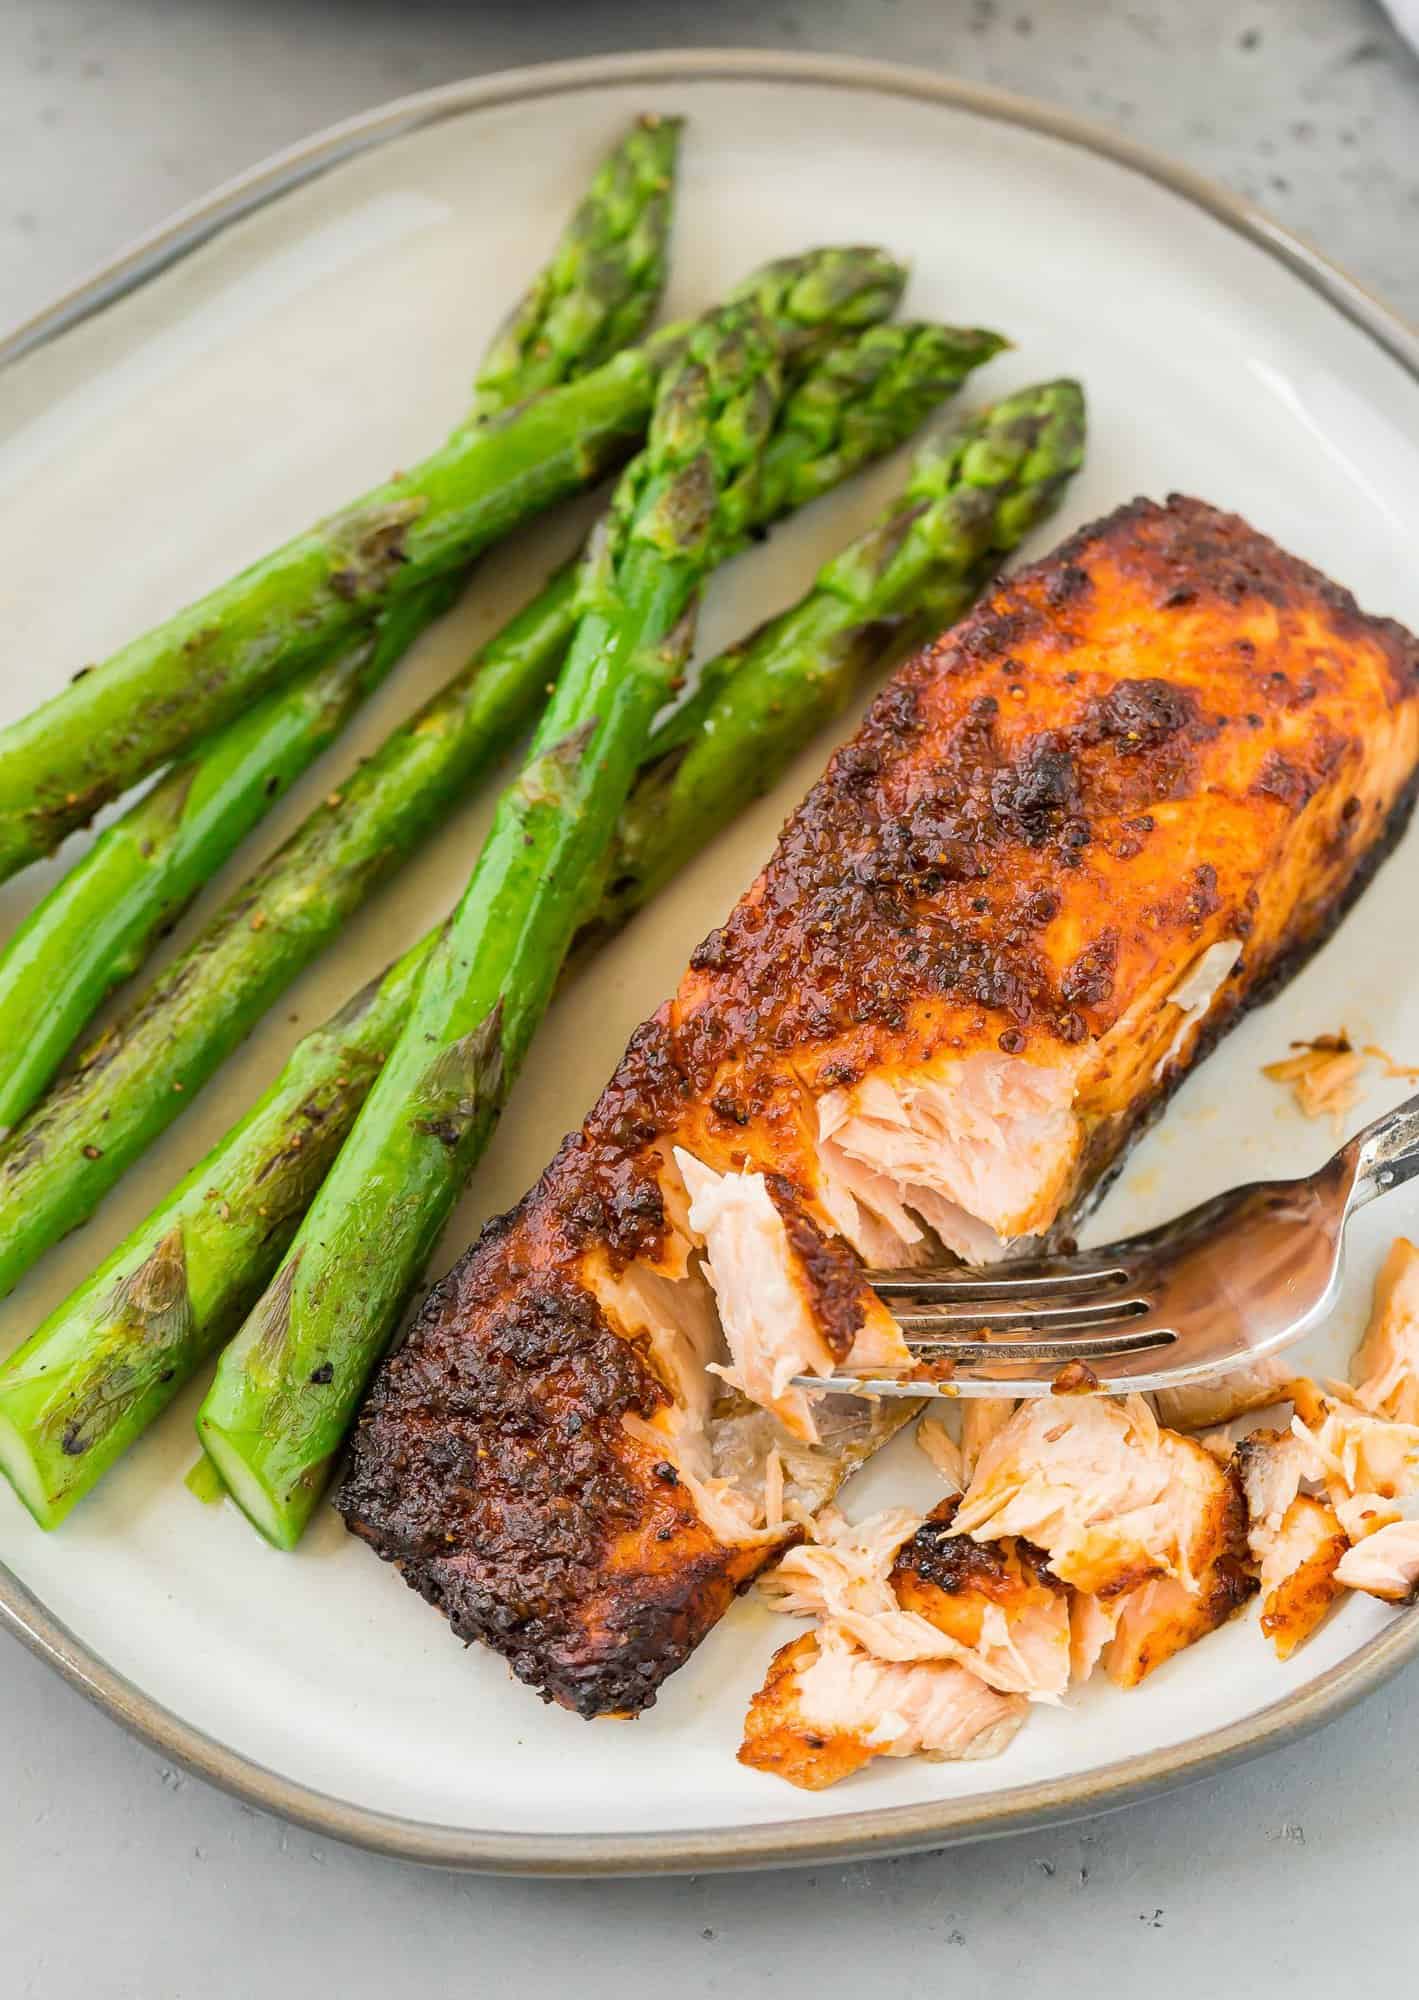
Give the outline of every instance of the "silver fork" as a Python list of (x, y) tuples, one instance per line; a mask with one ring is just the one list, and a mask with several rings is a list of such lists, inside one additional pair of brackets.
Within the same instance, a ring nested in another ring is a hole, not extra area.
[(1340, 1287), (1345, 1226), (1358, 1209), (1419, 1173), (1419, 1095), (1366, 1126), (1310, 1178), (1249, 1184), (1216, 1197), (1160, 1228), (1084, 1253), (984, 1267), (869, 1274), (876, 1292), (889, 1303), (915, 1357), (942, 1368), (939, 1382), (898, 1375), (796, 1377), (804, 1389), (870, 1396), (1038, 1396), (1059, 1388), (1108, 1393), (1173, 1388), (1259, 1361), (1306, 1334), (1332, 1306)]

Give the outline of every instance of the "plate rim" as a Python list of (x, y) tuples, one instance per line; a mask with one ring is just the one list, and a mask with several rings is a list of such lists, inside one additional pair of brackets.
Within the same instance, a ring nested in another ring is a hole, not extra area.
[[(852, 1809), (818, 1819), (644, 1833), (513, 1833), (466, 1828), (385, 1813), (286, 1778), (191, 1725), (113, 1669), (0, 1562), (0, 1629), (10, 1633), (108, 1715), (174, 1762), (242, 1800), (322, 1835), (398, 1858), (450, 1868), (537, 1875), (633, 1875), (794, 1865), (896, 1853), (1008, 1833), (1122, 1806), (1296, 1740), (1371, 1692), (1419, 1653), (1419, 1605), (1308, 1685), (1229, 1725), (1077, 1775), (911, 1805)], [(361, 152), (445, 119), (520, 101), (621, 86), (716, 80), (818, 85), (895, 95), (981, 116), (1078, 146), (1159, 184), (1262, 248), (1330, 303), (1419, 382), (1419, 331), (1344, 270), (1259, 207), (1166, 156), (1051, 104), (911, 66), (851, 56), (732, 48), (615, 53), (507, 69), (398, 98), (334, 124), (263, 161), (177, 213), (0, 339), (2, 369), (131, 293), (242, 217)]]

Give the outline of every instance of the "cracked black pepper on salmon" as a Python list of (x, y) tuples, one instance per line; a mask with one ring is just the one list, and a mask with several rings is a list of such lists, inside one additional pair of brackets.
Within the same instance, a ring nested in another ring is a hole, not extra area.
[(874, 1267), (940, 1256), (997, 1257), (1073, 1215), (1201, 1052), (1326, 938), (1404, 825), (1419, 757), (1419, 643), (1230, 514), (1177, 497), (1132, 503), (994, 589), (974, 614), (902, 667), (786, 827), (768, 867), (695, 956), (677, 994), (637, 1031), (604, 1094), (518, 1209), (494, 1223), (437, 1289), (370, 1394), (339, 1503), (349, 1523), (467, 1638), (496, 1646), (526, 1682), (586, 1715), (642, 1709), (753, 1576), (773, 1560), (902, 1415), (800, 1390), (792, 1378), (902, 1359), (897, 1328), (841, 1250)]

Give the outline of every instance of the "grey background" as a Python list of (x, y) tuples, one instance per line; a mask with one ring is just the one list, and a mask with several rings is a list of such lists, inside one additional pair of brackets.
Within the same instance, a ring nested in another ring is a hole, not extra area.
[[(788, 1874), (618, 1884), (519, 1882), (442, 1876), (317, 1842), (186, 1779), (89, 1708), (18, 1647), (0, 1640), (0, 1991), (41, 2000), (222, 2000), (311, 1986), (342, 1997), (454, 1994), (516, 1982), (524, 1992), (600, 1996), (648, 1986), (690, 1996), (782, 1994), (1001, 1995), (1050, 1990), (1193, 1995), (1201, 1983), (1301, 1996), (1404, 1976), (1411, 1962), (1419, 1836), (1419, 1669), (1318, 1737), (1219, 1779), (1104, 1819), (938, 1855)], [(1419, 66), (1370, 0), (915, 0), (579, 0), (225, 0), (0, 0), (0, 325), (24, 316), (166, 214), (273, 149), (388, 96), (511, 63), (627, 48), (718, 43), (846, 51), (895, 58), (1058, 101), (1162, 148), (1261, 202), (1419, 320)]]

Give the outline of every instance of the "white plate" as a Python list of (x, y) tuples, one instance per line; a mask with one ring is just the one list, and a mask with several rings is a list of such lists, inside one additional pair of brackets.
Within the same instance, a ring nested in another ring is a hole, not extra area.
[[(1269, 224), (1171, 170), (1052, 114), (912, 73), (828, 60), (715, 54), (592, 62), (458, 86), (344, 127), (221, 196), (24, 334), (31, 351), (5, 375), (0, 481), (6, 644), (0, 715), (17, 714), (87, 661), (434, 443), (460, 408), (479, 343), (551, 239), (589, 167), (629, 113), (646, 106), (689, 115), (671, 309), (699, 307), (760, 259), (826, 239), (880, 239), (915, 259), (909, 311), (996, 324), (1019, 343), (980, 390), (1074, 371), (1091, 397), (1091, 454), (1052, 537), (1136, 494), (1185, 489), (1234, 509), (1356, 590), (1365, 606), (1419, 623), (1419, 351), (1410, 333)], [(460, 1649), (440, 1620), (325, 1515), (297, 1557), (270, 1551), (231, 1509), (202, 1509), (184, 1491), (194, 1393), (53, 1538), (0, 1494), (3, 1612), (14, 1629), (165, 1749), (250, 1797), (331, 1831), (410, 1855), (480, 1866), (581, 1869), (725, 1865), (930, 1842), (1110, 1803), (1314, 1723), (1415, 1650), (1419, 1623), (1355, 1600), (1286, 1668), (1242, 1619), (1126, 1697), (1101, 1689), (1033, 1718), (1003, 1759), (967, 1766), (883, 1765), (825, 1796), (801, 1796), (733, 1761), (745, 1699), (786, 1627), (754, 1604), (740, 1604), (636, 1726), (588, 1725), (538, 1704), (492, 1655)], [(1146, 1223), (1243, 1176), (1307, 1168), (1332, 1142), (1258, 1072), (1291, 1038), (1339, 1026), (1419, 1060), (1419, 989), (1411, 979), (1419, 846), (1411, 835), (1339, 934), (1276, 1003), (1251, 1017), (1187, 1087), (1099, 1216), (1100, 1232)], [(780, 817), (822, 765), (822, 743), (559, 1003), (439, 1262), (525, 1187), (612, 1068), (625, 1039), (768, 851)], [(92, 1223), (3, 1307), (7, 1337), (27, 1331), (248, 1103), (297, 1035), (448, 905), (469, 862), (487, 808), (467, 811), (303, 983)], [(518, 602), (574, 532), (566, 519), (503, 555), (259, 842), (263, 850)], [(703, 640), (714, 647), (799, 591), (819, 559), (874, 512), (896, 475), (887, 468), (788, 528), (714, 587)], [(1419, 1217), (1418, 1184), (1361, 1218), (1347, 1294), (1323, 1360), (1343, 1364), (1383, 1242)], [(873, 1465), (851, 1494), (854, 1509), (930, 1488), (908, 1444)], [(10, 926), (42, 886), (40, 870), (0, 889), (0, 925)], [(1374, 1083), (1367, 1114), (1402, 1093)]]

